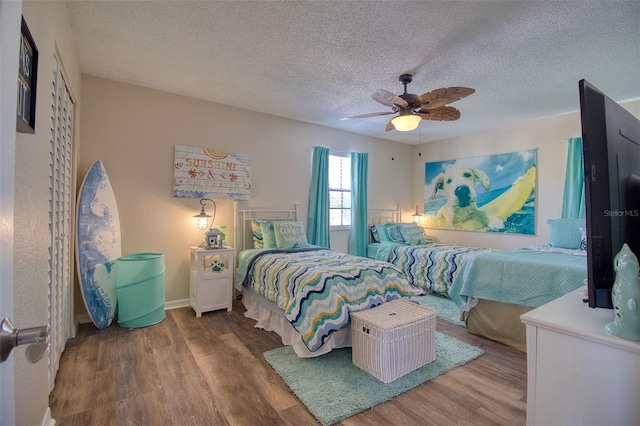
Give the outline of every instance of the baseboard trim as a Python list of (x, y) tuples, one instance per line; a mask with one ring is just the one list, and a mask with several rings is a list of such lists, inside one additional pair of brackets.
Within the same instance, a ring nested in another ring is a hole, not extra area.
[(47, 409), (45, 413), (45, 415), (42, 422), (42, 426), (55, 426), (56, 422), (52, 417), (51, 415), (51, 411), (50, 407), (47, 407)]
[(165, 302), (165, 310), (178, 309), (178, 308), (189, 307), (190, 303), (189, 299), (184, 299), (180, 300), (176, 300), (167, 302)]
[[(179, 300), (176, 300), (165, 302), (165, 310), (169, 310), (181, 308), (190, 306), (189, 299), (183, 299)], [(92, 321), (90, 317), (87, 313), (77, 315), (77, 324), (91, 323)]]
[(90, 317), (86, 312), (85, 314), (81, 314), (77, 316), (77, 322), (78, 324), (91, 323), (92, 321)]

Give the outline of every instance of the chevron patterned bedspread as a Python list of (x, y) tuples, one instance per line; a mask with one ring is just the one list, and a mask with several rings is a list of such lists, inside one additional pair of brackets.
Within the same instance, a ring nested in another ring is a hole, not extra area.
[(400, 297), (409, 297), (419, 294), (420, 290), (411, 286), (400, 270), (388, 263), (328, 250), (315, 249), (280, 250), (264, 250), (257, 253), (247, 263), (243, 284), (274, 303), (284, 311), (284, 316), (300, 334), (305, 345), (312, 351), (318, 350), (331, 333), (348, 326), (350, 312), (363, 310)]
[(396, 245), (389, 253), (388, 261), (395, 265), (404, 272), (411, 284), (431, 290), (438, 293), (447, 294), (457, 274), (468, 259), (478, 253), (490, 251), (490, 249), (469, 247), (453, 246), (433, 243), (421, 246)]

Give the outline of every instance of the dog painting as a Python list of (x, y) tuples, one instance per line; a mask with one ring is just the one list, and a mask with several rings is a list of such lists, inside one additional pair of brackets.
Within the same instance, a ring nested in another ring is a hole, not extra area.
[(428, 163), (425, 166), (425, 225), (429, 227), (471, 231), (535, 234), (535, 191), (537, 150), (528, 150), (519, 152)]

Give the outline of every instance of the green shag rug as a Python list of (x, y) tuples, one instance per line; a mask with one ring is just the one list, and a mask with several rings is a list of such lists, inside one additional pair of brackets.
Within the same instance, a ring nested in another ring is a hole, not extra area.
[(330, 425), (373, 407), (476, 358), (483, 354), (483, 349), (469, 345), (449, 336), (436, 332), (436, 360), (387, 384), (380, 381), (352, 363), (351, 348), (337, 349), (316, 358), (299, 358), (290, 346), (280, 348), (263, 353), (264, 357), (294, 393), (317, 419), (324, 425)]
[(435, 309), (437, 312), (437, 317), (439, 317), (453, 323), (466, 328), (466, 323), (460, 320), (460, 316), (461, 312), (457, 305), (449, 298), (435, 294), (430, 294), (428, 295), (416, 297), (419, 304)]

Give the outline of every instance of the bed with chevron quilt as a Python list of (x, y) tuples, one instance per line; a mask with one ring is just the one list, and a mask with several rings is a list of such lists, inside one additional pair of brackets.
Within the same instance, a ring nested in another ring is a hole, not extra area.
[[(243, 288), (243, 302), (247, 308), (247, 315), (259, 321), (257, 326), (276, 331), (283, 337), (283, 343), (292, 345), (300, 357), (311, 357), (325, 353), (335, 347), (350, 346), (349, 321), (350, 313), (374, 307), (391, 300), (403, 297), (410, 298), (423, 292), (411, 286), (401, 271), (389, 263), (312, 246), (293, 249), (253, 249), (240, 252), (235, 283)], [(273, 324), (274, 317), (265, 318), (264, 306), (269, 306), (274, 315), (280, 315), (289, 324)], [(292, 328), (299, 337), (289, 335)], [(332, 339), (340, 331), (344, 336)]]
[[(421, 291), (410, 285), (400, 270), (389, 263), (337, 252), (319, 247), (307, 247), (294, 249), (249, 250), (241, 253), (236, 279), (247, 292), (243, 292), (243, 301), (245, 296), (269, 302), (282, 312), (284, 318), (299, 335), (299, 339), (304, 344), (303, 357), (328, 352), (323, 346), (333, 334), (348, 327), (350, 313), (374, 307), (394, 299), (419, 295)], [(252, 306), (246, 306), (249, 312)]]
[(426, 243), (422, 245), (409, 245), (390, 242), (382, 242), (376, 244), (376, 259), (390, 262), (401, 270), (406, 276), (411, 284), (446, 296), (457, 275), (467, 261), (478, 253), (490, 251), (492, 249), (446, 245), (437, 243)]
[(283, 344), (292, 346), (299, 357), (315, 357), (341, 347), (351, 346), (350, 313), (370, 308), (401, 297), (409, 298), (421, 294), (422, 290), (409, 284), (401, 270), (386, 262), (342, 253), (309, 244), (304, 231), (304, 225), (299, 219), (299, 204), (292, 209), (274, 210), (268, 209), (236, 210), (236, 236), (237, 264), (235, 280), (235, 288), (242, 293), (242, 301), (247, 310), (244, 315), (257, 321), (256, 327), (275, 332), (281, 337)]

